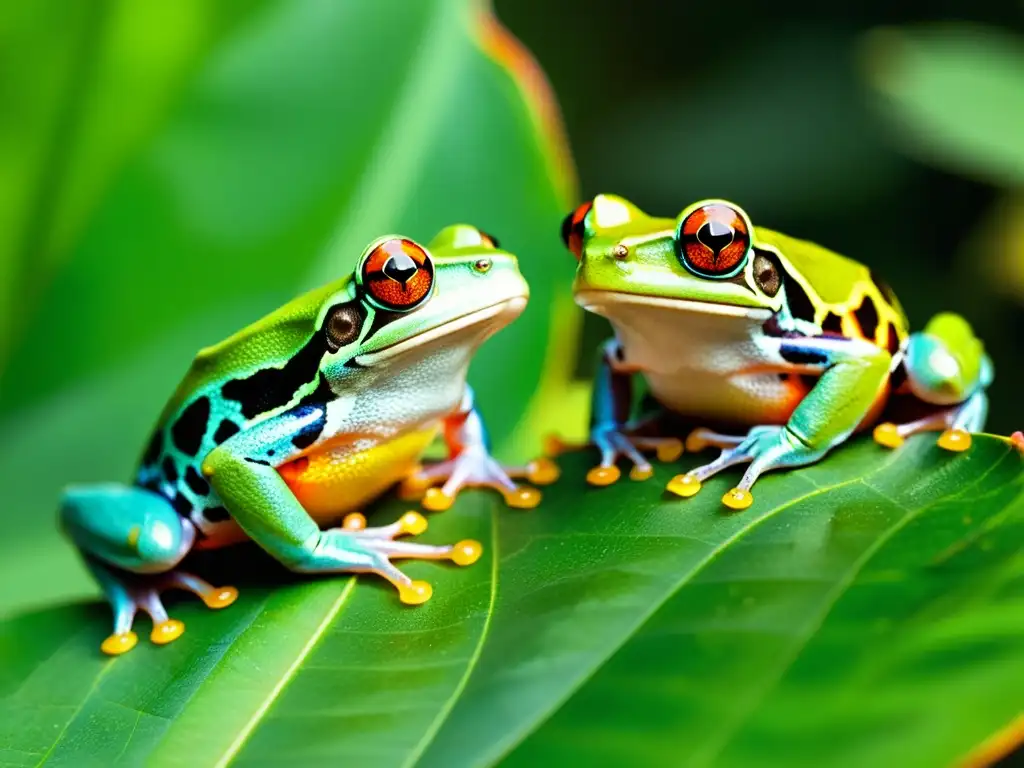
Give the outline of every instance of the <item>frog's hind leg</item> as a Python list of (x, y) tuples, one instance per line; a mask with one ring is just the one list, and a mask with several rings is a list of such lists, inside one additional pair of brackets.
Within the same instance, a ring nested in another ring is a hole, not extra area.
[(400, 535), (418, 535), (426, 530), (428, 524), (425, 518), (417, 512), (410, 511), (390, 525), (366, 528), (366, 519), (361, 513), (352, 513), (346, 516), (342, 525), (344, 530), (359, 540), (360, 549), (365, 550), (366, 564), (352, 567), (352, 571), (376, 573), (386, 579), (398, 590), (401, 601), (407, 604), (419, 604), (428, 601), (433, 593), (429, 583), (412, 579), (390, 562), (395, 559), (450, 560), (460, 566), (467, 566), (477, 561), (482, 553), (482, 546), (474, 540), (465, 540), (452, 545), (440, 546), (394, 541)]
[(122, 654), (135, 646), (137, 638), (132, 628), (138, 610), (145, 611), (153, 620), (152, 642), (162, 644), (176, 640), (185, 628), (181, 622), (168, 616), (160, 597), (162, 591), (173, 588), (186, 589), (200, 595), (208, 606), (216, 608), (229, 605), (238, 594), (233, 588), (216, 589), (197, 577), (172, 570), (191, 548), (196, 531), (190, 522), (182, 518), (164, 498), (144, 489), (119, 485), (102, 485), (69, 489), (62, 500), (60, 516), (62, 526), (83, 554), (87, 566), (100, 584), (114, 611), (114, 632), (102, 643), (101, 650), (112, 655)]
[(910, 336), (896, 360), (896, 370), (905, 373), (905, 388), (919, 400), (936, 407), (936, 411), (922, 418), (902, 424), (887, 422), (878, 425), (874, 431), (874, 440), (887, 447), (898, 447), (909, 435), (929, 431), (942, 431), (937, 445), (949, 451), (965, 451), (971, 446), (970, 433), (982, 430), (987, 412), (987, 398), (985, 391), (993, 379), (993, 365), (967, 322), (957, 315), (941, 314), (932, 319), (923, 331)]

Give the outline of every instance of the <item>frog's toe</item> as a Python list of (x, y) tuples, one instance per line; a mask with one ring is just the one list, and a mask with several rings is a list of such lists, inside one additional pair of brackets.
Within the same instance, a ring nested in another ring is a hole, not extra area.
[(516, 509), (532, 509), (537, 507), (540, 503), (542, 499), (542, 495), (539, 490), (526, 486), (519, 486), (512, 490), (507, 490), (499, 487), (502, 492), (507, 506)]
[(178, 639), (184, 632), (185, 628), (184, 623), (179, 620), (169, 618), (162, 621), (155, 623), (151, 632), (150, 637), (151, 642), (158, 645), (163, 645), (168, 644)]
[(218, 610), (229, 606), (235, 602), (239, 594), (237, 588), (230, 586), (222, 586), (224, 587), (214, 588), (209, 591), (199, 595), (202, 600), (207, 607), (213, 609)]
[(422, 499), (421, 505), (429, 511), (437, 512), (446, 510), (450, 508), (454, 502), (455, 498), (454, 494), (450, 495), (445, 493), (443, 489), (434, 487), (427, 490)]
[(131, 650), (137, 645), (138, 639), (136, 633), (130, 630), (124, 632), (111, 634), (102, 642), (100, 647), (102, 652), (111, 656), (115, 656), (123, 654)]
[(409, 605), (419, 605), (428, 601), (432, 596), (432, 586), (427, 582), (419, 580), (414, 580), (406, 584), (402, 584), (398, 586), (399, 598), (402, 603)]
[(702, 484), (700, 480), (693, 474), (688, 473), (675, 476), (671, 479), (666, 487), (667, 491), (677, 496), (684, 498), (688, 498), (694, 496), (701, 490)]
[(944, 430), (937, 441), (937, 445), (944, 450), (955, 452), (963, 452), (970, 448), (972, 441), (970, 433), (961, 429), (952, 428)]
[(530, 483), (537, 485), (547, 485), (556, 482), (560, 476), (560, 469), (557, 464), (548, 458), (542, 457), (528, 463), (525, 469), (524, 476)]
[(621, 473), (617, 466), (611, 465), (600, 465), (590, 469), (587, 473), (586, 478), (587, 483), (593, 486), (602, 487), (614, 484), (620, 479)]
[(1024, 452), (1024, 432), (1020, 431), (1015, 431), (1010, 437), (1010, 441), (1019, 451)]
[(885, 422), (876, 426), (873, 431), (873, 438), (876, 443), (888, 448), (898, 448), (903, 444), (904, 438), (900, 433), (899, 428), (896, 424), (889, 422)]
[(629, 475), (630, 479), (634, 481), (644, 481), (651, 478), (653, 476), (654, 472), (653, 468), (648, 465), (646, 466), (640, 466), (634, 465), (631, 469)]
[(732, 489), (722, 497), (722, 501), (723, 505), (732, 510), (737, 511), (745, 510), (751, 506), (753, 502), (753, 494), (748, 490), (738, 487)]

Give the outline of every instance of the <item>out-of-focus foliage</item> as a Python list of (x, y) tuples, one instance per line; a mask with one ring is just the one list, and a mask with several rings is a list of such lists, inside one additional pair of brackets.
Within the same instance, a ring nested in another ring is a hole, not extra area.
[(907, 150), (929, 160), (1017, 190), (1024, 186), (1024, 36), (973, 26), (945, 25), (911, 31), (879, 30), (866, 40), (863, 62), (872, 83), (882, 96)]
[[(499, 451), (515, 456), (546, 430), (579, 434), (589, 362), (608, 326), (571, 308), (568, 287), (574, 264), (558, 243), (558, 222), (574, 200), (571, 166), (538, 70), (475, 0), (249, 0), (140, 3), (123, 0), (44, 1), (0, 6), (0, 611), (0, 762), (13, 765), (262, 764), (487, 765), (504, 756), (512, 763), (791, 765), (932, 765), (1012, 747), (1021, 680), (1021, 456), (1003, 441), (981, 436), (966, 456), (943, 455), (923, 436), (891, 455), (863, 439), (813, 467), (762, 479), (754, 509), (726, 516), (717, 502), (731, 478), (715, 479), (697, 500), (667, 501), (658, 490), (679, 467), (660, 467), (653, 481), (585, 489), (586, 457), (564, 457), (564, 477), (534, 513), (511, 512), (477, 491), (432, 523), (426, 540), (483, 539), (486, 556), (467, 571), (416, 562), (409, 571), (436, 584), (432, 603), (402, 611), (390, 591), (366, 579), (291, 579), (251, 548), (213, 554), (204, 565), (243, 587), (238, 605), (214, 614), (189, 601), (173, 605), (189, 629), (177, 643), (107, 661), (95, 650), (109, 623), (107, 608), (63, 605), (97, 593), (53, 522), (58, 491), (66, 482), (126, 479), (157, 413), (198, 347), (222, 337), (304, 289), (347, 272), (366, 241), (390, 229), (423, 239), (457, 219), (478, 224), (518, 255), (533, 292), (527, 314), (483, 348), (471, 376)], [(939, 7), (878, 0), (848, 8), (610, 0), (501, 0), (497, 11), (534, 50), (553, 78), (578, 155), (584, 194), (615, 191), (669, 215), (699, 196), (733, 197), (763, 223), (851, 254), (889, 277), (918, 327), (939, 309), (961, 311), (974, 323), (997, 364), (991, 427), (1003, 433), (1024, 425), (1018, 382), (1023, 371), (1024, 219), (1020, 186), (1019, 6), (950, 0)], [(921, 28), (917, 22), (957, 18), (972, 24)], [(379, 512), (392, 517), (407, 507), (388, 500)]]
[[(435, 582), (435, 598), (415, 611), (398, 608), (392, 589), (366, 578), (281, 584), (278, 566), (260, 561), (255, 579), (221, 559), (220, 578), (243, 579), (239, 602), (214, 614), (192, 599), (174, 608), (190, 629), (171, 647), (141, 646), (115, 662), (101, 659), (95, 649), (106, 629), (97, 612), (64, 607), (23, 615), (9, 626), (5, 671), (13, 694), (0, 701), (0, 742), (6, 763), (34, 766), (45, 750), (55, 765), (142, 763), (152, 766), (265, 765), (485, 766), (510, 754), (507, 765), (668, 766), (936, 766), (964, 756), (1017, 715), (1024, 678), (1024, 559), (1024, 456), (1004, 440), (980, 436), (969, 453), (952, 457), (922, 435), (892, 454), (864, 437), (818, 465), (761, 479), (754, 507), (741, 514), (724, 514), (719, 499), (735, 478), (717, 477), (694, 499), (683, 501), (657, 492), (678, 468), (660, 465), (653, 480), (594, 490), (582, 482), (590, 456), (563, 457), (564, 476), (535, 513), (510, 512), (494, 495), (468, 494), (431, 526), (436, 542), (469, 535), (488, 543), (484, 559), (465, 570), (416, 563), (408, 571)], [(381, 512), (392, 520), (406, 508), (393, 501)], [(681, 468), (693, 467), (705, 457), (691, 454)]]

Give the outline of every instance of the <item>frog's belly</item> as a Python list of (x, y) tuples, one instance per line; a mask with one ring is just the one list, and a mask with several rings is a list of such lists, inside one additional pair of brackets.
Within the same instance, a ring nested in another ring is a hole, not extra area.
[(770, 317), (770, 311), (704, 303), (612, 295), (600, 297), (585, 306), (606, 316), (612, 321), (625, 352), (624, 367), (642, 371), (656, 399), (667, 408), (684, 416), (746, 425), (784, 423), (807, 392), (808, 386), (802, 378), (790, 373), (794, 367), (777, 355), (774, 344), (762, 343), (764, 322)]
[(278, 471), (301, 504), (320, 525), (333, 525), (346, 513), (360, 509), (406, 477), (415, 469), (421, 456), (437, 434), (437, 426), (431, 426), (380, 442), (370, 438), (362, 440), (340, 438), (326, 443), (323, 450), (279, 467)]

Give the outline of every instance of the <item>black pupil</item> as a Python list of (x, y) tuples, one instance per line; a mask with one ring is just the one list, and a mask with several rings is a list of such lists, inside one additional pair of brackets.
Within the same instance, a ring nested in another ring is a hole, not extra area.
[(415, 275), (419, 268), (416, 262), (406, 253), (392, 255), (385, 264), (382, 271), (384, 275), (395, 281), (400, 283), (404, 288), (407, 282)]
[(733, 228), (726, 224), (715, 221), (708, 221), (701, 226), (697, 233), (697, 240), (717, 254), (733, 242), (734, 234)]

